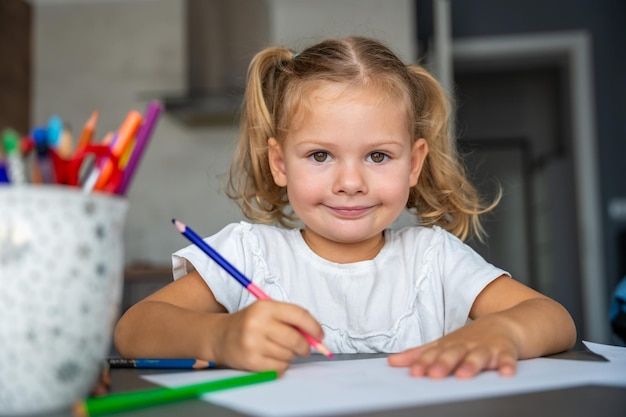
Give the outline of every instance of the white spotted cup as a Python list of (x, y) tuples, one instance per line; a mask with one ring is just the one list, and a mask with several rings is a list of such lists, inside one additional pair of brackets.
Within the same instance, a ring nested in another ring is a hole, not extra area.
[(110, 349), (113, 325), (119, 314), (123, 281), (124, 254), (123, 249), (123, 231), (128, 205), (126, 199), (106, 194), (84, 194), (80, 189), (58, 186), (2, 186), (0, 190), (0, 414), (7, 415), (41, 413), (70, 408), (77, 400), (85, 397), (96, 382), (104, 360)]

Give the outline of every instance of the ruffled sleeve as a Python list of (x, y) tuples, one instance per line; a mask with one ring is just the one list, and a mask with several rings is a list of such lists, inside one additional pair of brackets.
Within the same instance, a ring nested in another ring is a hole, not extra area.
[(444, 332), (449, 333), (464, 325), (468, 319), (471, 308), (476, 298), (488, 284), (502, 275), (510, 275), (509, 273), (489, 263), (479, 254), (452, 234), (443, 232), (441, 236), (438, 264), (441, 269), (440, 274), (442, 281), (444, 300)]
[[(232, 277), (212, 259), (193, 244), (175, 252), (172, 256), (172, 261), (174, 280), (182, 277), (195, 269), (205, 281), (213, 293), (217, 301), (229, 312), (233, 312), (253, 302), (255, 298), (237, 281)], [(254, 269), (254, 261), (249, 250), (246, 250), (245, 231), (246, 224), (243, 222), (230, 224), (217, 233), (204, 240), (232, 265), (246, 276)]]

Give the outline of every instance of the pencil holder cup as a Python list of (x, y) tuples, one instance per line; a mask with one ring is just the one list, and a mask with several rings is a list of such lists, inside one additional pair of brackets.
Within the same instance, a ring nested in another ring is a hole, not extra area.
[(32, 414), (69, 409), (78, 400), (87, 396), (96, 383), (111, 344), (113, 325), (119, 314), (123, 283), (123, 230), (128, 204), (125, 199), (105, 194), (85, 194), (79, 189), (60, 186), (0, 186), (0, 415)]

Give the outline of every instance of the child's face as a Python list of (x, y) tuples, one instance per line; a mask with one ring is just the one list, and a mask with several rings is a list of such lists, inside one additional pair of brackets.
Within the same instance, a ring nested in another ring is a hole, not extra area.
[(290, 205), (305, 225), (304, 238), (318, 254), (325, 257), (322, 248), (337, 249), (337, 243), (342, 245), (358, 243), (363, 247), (368, 242), (380, 242), (383, 232), (405, 209), (411, 187), (416, 184), (422, 164), (427, 152), (427, 146), (423, 138), (412, 144), (405, 107), (397, 100), (383, 100), (371, 89), (344, 90), (345, 86), (332, 84), (315, 90), (310, 111), (295, 115), (293, 124), (283, 144), (279, 146), (274, 138), (270, 139), (270, 164), (275, 182), (280, 186), (286, 186)]

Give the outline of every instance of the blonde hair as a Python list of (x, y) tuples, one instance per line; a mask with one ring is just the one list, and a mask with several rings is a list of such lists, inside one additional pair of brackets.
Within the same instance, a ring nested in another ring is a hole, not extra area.
[(323, 41), (298, 53), (283, 47), (270, 47), (259, 52), (250, 63), (242, 111), (240, 139), (231, 166), (227, 194), (239, 204), (247, 219), (267, 224), (276, 223), (292, 228), (298, 219), (290, 209), (286, 188), (277, 186), (273, 180), (268, 160), (267, 138), (273, 137), (282, 143), (296, 113), (308, 105), (311, 91), (328, 82), (360, 86), (374, 87), (388, 98), (400, 99), (406, 107), (413, 134), (413, 142), (422, 137), (427, 141), (429, 151), (416, 186), (411, 189), (406, 207), (417, 216), (421, 224), (427, 226), (438, 225), (463, 240), (472, 235), (482, 238), (484, 232), (478, 216), (489, 211), (497, 204), (499, 196), (490, 204), (484, 204), (469, 179), (450, 139), (448, 125), (451, 112), (451, 103), (438, 82), (421, 66), (404, 64), (391, 50), (377, 41), (360, 36)]

